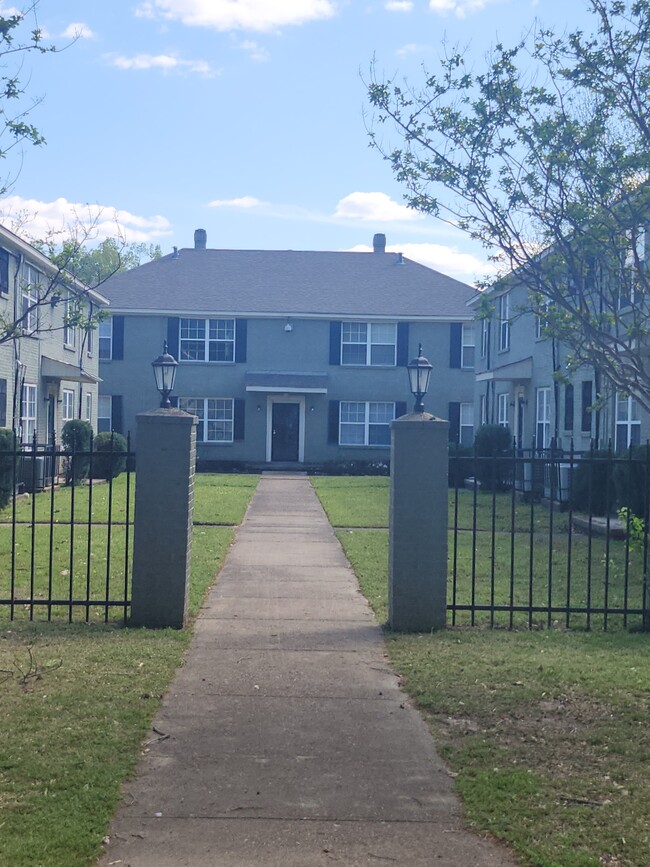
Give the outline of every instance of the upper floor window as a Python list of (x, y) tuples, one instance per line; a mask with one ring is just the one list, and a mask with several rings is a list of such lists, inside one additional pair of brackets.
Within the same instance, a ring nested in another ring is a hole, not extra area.
[(341, 401), (340, 405), (339, 426), (339, 445), (369, 445), (386, 446), (390, 445), (390, 422), (395, 418), (395, 402)]
[(234, 361), (235, 333), (235, 319), (180, 319), (180, 361), (191, 361), (230, 362)]
[(626, 232), (626, 246), (618, 302), (619, 309), (636, 303), (640, 280), (640, 273), (645, 266), (645, 227), (638, 227)]
[(341, 334), (341, 365), (363, 365), (396, 366), (397, 337), (397, 329), (396, 324), (353, 322), (343, 322)]
[(113, 322), (110, 317), (100, 321), (98, 327), (99, 360), (110, 360), (112, 357)]
[(63, 309), (63, 340), (65, 347), (74, 348), (76, 344), (76, 326), (72, 323), (76, 312), (76, 300), (71, 294), (67, 293), (64, 298)]
[(510, 306), (509, 293), (505, 293), (499, 297), (499, 347), (500, 351), (510, 350)]
[(179, 408), (198, 417), (197, 442), (232, 442), (234, 437), (234, 400), (227, 398), (179, 398)]
[(23, 268), (23, 283), (21, 309), (21, 313), (23, 330), (27, 333), (32, 333), (36, 331), (38, 327), (38, 306), (40, 299), (40, 291), (42, 276), (40, 272), (31, 265), (25, 265)]
[(461, 368), (474, 368), (475, 359), (475, 337), (474, 324), (462, 324), (461, 362)]
[(535, 314), (535, 338), (538, 340), (546, 337), (546, 330), (548, 327), (548, 304), (544, 301), (538, 308)]

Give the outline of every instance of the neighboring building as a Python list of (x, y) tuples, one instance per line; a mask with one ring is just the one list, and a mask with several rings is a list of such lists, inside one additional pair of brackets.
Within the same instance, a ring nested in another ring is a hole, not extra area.
[(83, 418), (96, 425), (98, 388), (98, 356), (96, 332), (65, 326), (66, 311), (80, 298), (87, 309), (106, 307), (106, 297), (64, 274), (44, 255), (4, 227), (0, 227), (0, 312), (7, 324), (22, 320), (14, 336), (0, 344), (0, 426), (16, 430), (22, 443), (31, 444), (35, 433), (39, 444), (50, 443), (54, 435), (59, 438), (63, 424), (70, 418)]
[(103, 287), (111, 302), (112, 317), (99, 327), (100, 374), (99, 429), (135, 433), (136, 415), (158, 405), (151, 365), (167, 340), (169, 352), (179, 361), (175, 390), (178, 406), (198, 416), (198, 458), (201, 463), (301, 463), (316, 465), (334, 461), (386, 461), (390, 441), (389, 422), (412, 408), (405, 366), (417, 353), (420, 342), (434, 369), (430, 393), (425, 400), (428, 411), (451, 420), (451, 438), (473, 441), (474, 343), (472, 313), (466, 304), (475, 292), (468, 286), (396, 254), (385, 253), (385, 235), (375, 235), (373, 253), (230, 250), (207, 249), (205, 232), (197, 229), (194, 248), (183, 249), (111, 278)]
[[(569, 376), (566, 370), (567, 349), (545, 332), (543, 310), (538, 314), (531, 312), (528, 289), (523, 284), (509, 281), (507, 285), (491, 291), (488, 296), (494, 310), (490, 318), (477, 317), (475, 325), (477, 346), (475, 412), (477, 427), (486, 423), (507, 426), (520, 448), (530, 448), (534, 437), (536, 448), (549, 448), (553, 439), (559, 447), (569, 450), (572, 441), (575, 451), (587, 451), (592, 443), (605, 449), (610, 442), (617, 451), (650, 438), (650, 420), (634, 398), (616, 392), (607, 379), (591, 366), (583, 365)], [(475, 296), (469, 305), (477, 309), (481, 296)]]

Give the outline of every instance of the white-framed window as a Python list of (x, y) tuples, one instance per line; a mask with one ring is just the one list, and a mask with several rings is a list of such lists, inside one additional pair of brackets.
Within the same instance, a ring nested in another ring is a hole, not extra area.
[(546, 330), (548, 326), (548, 320), (547, 316), (548, 308), (548, 303), (542, 303), (539, 307), (534, 317), (535, 323), (535, 338), (537, 341), (546, 337)]
[(487, 358), (488, 353), (489, 339), (489, 320), (485, 318), (481, 320), (481, 358)]
[(235, 331), (235, 319), (185, 319), (181, 318), (180, 323), (180, 330), (179, 361), (234, 362)]
[(638, 402), (634, 397), (617, 393), (616, 398), (616, 450), (622, 450), (632, 445), (640, 445), (640, 414)]
[(461, 353), (461, 368), (474, 368), (475, 360), (475, 333), (473, 323), (462, 323), (462, 330)]
[(24, 383), (22, 387), (21, 398), (21, 442), (25, 444), (31, 444), (36, 430), (37, 417), (36, 413), (37, 409), (37, 385)]
[(635, 303), (639, 279), (639, 270), (645, 266), (645, 227), (638, 227), (633, 230), (626, 230), (626, 246), (618, 302), (619, 310)]
[(23, 265), (23, 283), (21, 307), (22, 325), (24, 332), (29, 333), (35, 332), (38, 328), (38, 305), (40, 298), (40, 290), (42, 279), (42, 275), (37, 269), (30, 265)]
[(509, 291), (499, 297), (499, 347), (500, 351), (505, 351), (510, 349), (510, 304)]
[(341, 365), (396, 366), (397, 328), (395, 323), (343, 322), (341, 336)]
[(88, 391), (85, 395), (84, 414), (85, 421), (92, 422), (92, 393)]
[(497, 397), (497, 408), (498, 424), (503, 427), (509, 427), (509, 393), (500, 393)]
[(99, 360), (111, 360), (112, 354), (113, 323), (111, 316), (100, 321), (98, 325), (98, 333), (99, 355)]
[(474, 407), (473, 403), (460, 403), (460, 409), (459, 432), (460, 444), (466, 446), (472, 446), (474, 438)]
[(198, 417), (197, 442), (214, 443), (228, 443), (233, 441), (234, 431), (234, 400), (229, 398), (179, 398), (179, 408)]
[(62, 420), (65, 422), (74, 419), (75, 392), (71, 389), (62, 389)]
[(97, 432), (110, 432), (112, 429), (112, 395), (99, 395), (98, 398), (97, 421)]
[(536, 444), (537, 448), (549, 448), (551, 441), (551, 391), (550, 387), (537, 388), (536, 395)]
[(479, 409), (480, 425), (484, 425), (487, 424), (487, 398), (485, 394), (481, 394), (479, 398)]
[(65, 347), (72, 348), (76, 347), (76, 340), (77, 330), (76, 326), (72, 325), (69, 320), (75, 314), (75, 299), (69, 292), (64, 296), (63, 305), (63, 342)]
[(339, 445), (379, 446), (390, 446), (390, 422), (395, 418), (395, 402), (355, 401), (341, 401), (339, 416)]

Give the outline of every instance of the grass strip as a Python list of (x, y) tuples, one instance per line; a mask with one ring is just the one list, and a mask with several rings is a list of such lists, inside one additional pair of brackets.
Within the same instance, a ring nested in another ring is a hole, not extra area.
[[(459, 627), (428, 635), (385, 632), (389, 659), (400, 674), (404, 688), (427, 719), (439, 749), (454, 774), (468, 824), (480, 833), (491, 834), (510, 845), (526, 863), (543, 867), (587, 867), (591, 865), (650, 865), (650, 787), (647, 781), (647, 763), (650, 758), (650, 730), (647, 723), (650, 702), (650, 635), (620, 630), (606, 633), (551, 629), (527, 631)], [(336, 532), (380, 624), (386, 622), (388, 538), (386, 529), (340, 529)], [(357, 528), (387, 507), (387, 484), (367, 486), (355, 480), (314, 479), (314, 485), (331, 520), (340, 527), (342, 519)], [(468, 535), (461, 534), (461, 557), (468, 557)], [(378, 502), (367, 504), (373, 490)]]
[[(0, 824), (0, 866), (5, 867), (79, 867), (92, 863), (98, 855), (111, 817), (119, 801), (121, 784), (134, 770), (149, 725), (191, 639), (191, 631), (130, 629), (117, 626), (21, 622), (5, 623), (0, 629)], [(195, 617), (231, 543), (234, 527), (199, 525), (194, 527), (189, 610)], [(197, 512), (214, 519), (214, 524), (240, 523), (253, 491), (257, 476), (227, 477), (226, 484), (199, 475), (196, 488)]]

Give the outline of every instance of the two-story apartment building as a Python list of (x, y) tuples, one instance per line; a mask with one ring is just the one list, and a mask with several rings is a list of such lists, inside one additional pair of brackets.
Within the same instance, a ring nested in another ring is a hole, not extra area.
[[(569, 375), (567, 365), (567, 348), (546, 332), (543, 311), (538, 314), (532, 311), (528, 288), (524, 284), (511, 280), (487, 295), (492, 308), (492, 316), (477, 315), (475, 326), (477, 346), (475, 411), (478, 425), (487, 423), (507, 426), (521, 448), (530, 448), (534, 438), (537, 448), (549, 448), (553, 439), (558, 446), (568, 450), (572, 441), (576, 451), (588, 451), (593, 441), (604, 449), (610, 442), (618, 452), (631, 444), (638, 444), (650, 436), (650, 419), (632, 396), (618, 392), (596, 368), (585, 364)], [(480, 296), (474, 296), (469, 306), (478, 311), (482, 306)]]
[(96, 425), (98, 385), (98, 355), (95, 332), (71, 325), (70, 310), (79, 303), (88, 311), (106, 307), (107, 299), (59, 270), (45, 255), (4, 227), (0, 227), (0, 314), (5, 324), (0, 333), (0, 426), (14, 429), (24, 444), (32, 443), (34, 434), (40, 444), (51, 442), (53, 436), (59, 437), (63, 425), (68, 419), (83, 418)]
[(266, 464), (292, 463), (316, 465), (334, 461), (386, 461), (390, 441), (389, 422), (411, 408), (406, 365), (417, 353), (420, 342), (435, 371), (426, 409), (451, 421), (453, 439), (473, 440), (474, 370), (473, 314), (467, 303), (474, 291), (468, 286), (399, 255), (385, 252), (385, 235), (375, 235), (373, 253), (208, 249), (205, 230), (196, 230), (194, 245), (113, 277), (102, 287), (111, 302), (112, 316), (99, 326), (100, 386), (98, 429), (135, 432), (136, 415), (158, 405), (150, 363), (167, 343), (169, 352), (179, 361), (175, 390), (178, 406), (198, 416), (198, 462)]

